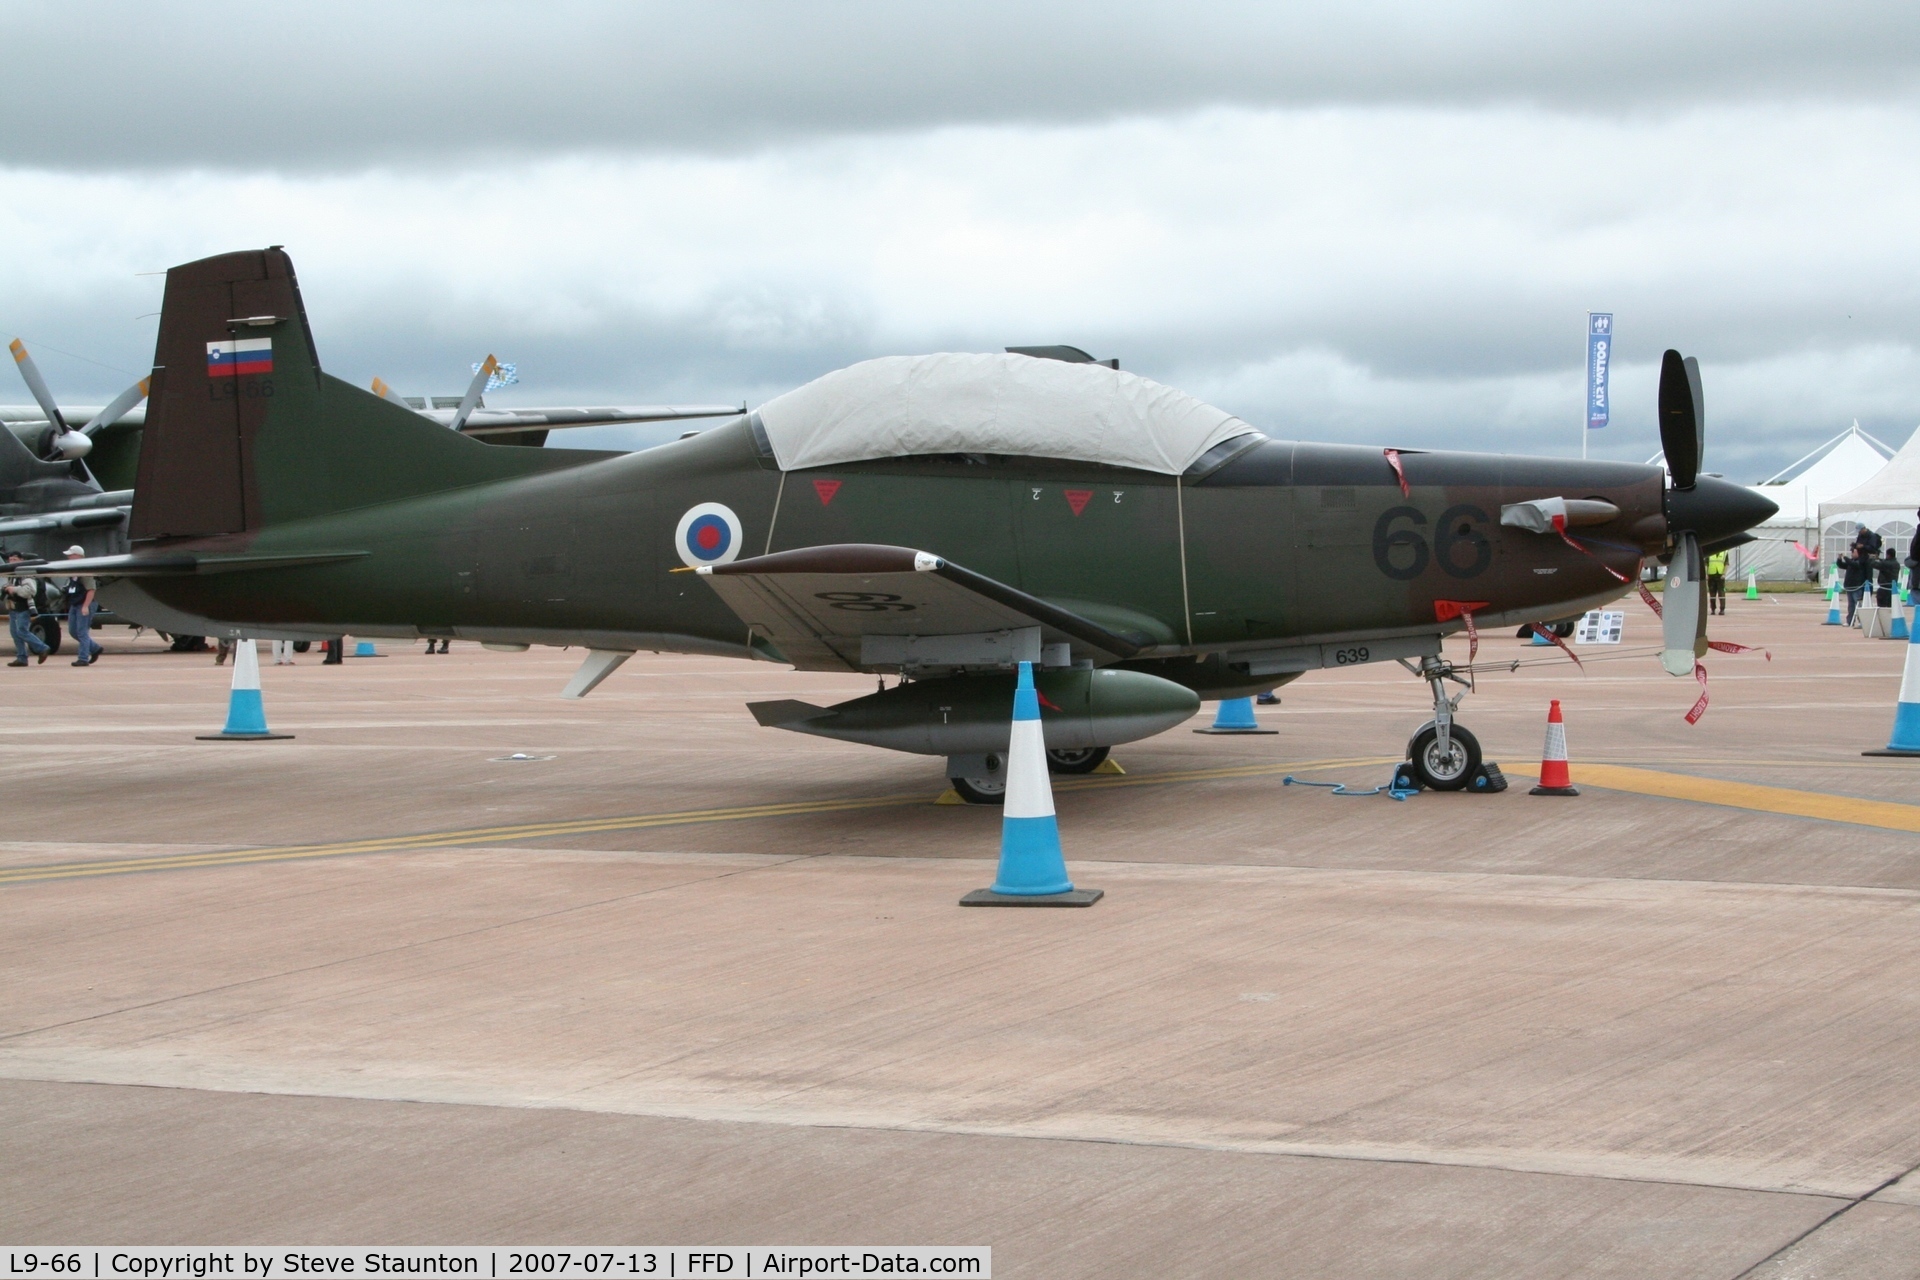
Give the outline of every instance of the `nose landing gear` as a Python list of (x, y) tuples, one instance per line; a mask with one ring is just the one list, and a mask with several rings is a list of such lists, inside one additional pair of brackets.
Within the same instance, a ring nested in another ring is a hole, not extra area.
[[(1397, 661), (1410, 672), (1427, 681), (1433, 693), (1434, 717), (1416, 731), (1408, 743), (1407, 754), (1415, 779), (1426, 788), (1438, 791), (1467, 789), (1481, 769), (1483, 757), (1479, 741), (1453, 718), (1462, 699), (1473, 689), (1472, 679), (1456, 672), (1451, 663), (1438, 656), (1422, 656), (1417, 667), (1404, 658)], [(1459, 692), (1449, 695), (1445, 684), (1450, 680), (1464, 687)]]

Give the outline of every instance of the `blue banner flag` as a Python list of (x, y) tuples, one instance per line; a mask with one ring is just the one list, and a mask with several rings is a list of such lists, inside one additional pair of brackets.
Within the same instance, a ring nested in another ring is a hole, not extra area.
[(1607, 427), (1609, 419), (1609, 374), (1613, 321), (1612, 313), (1590, 313), (1587, 373), (1587, 429)]
[[(517, 363), (497, 363), (495, 372), (490, 375), (483, 391), (490, 392), (505, 386), (518, 385)], [(482, 368), (481, 364), (476, 363), (471, 366), (472, 373), (478, 374)]]

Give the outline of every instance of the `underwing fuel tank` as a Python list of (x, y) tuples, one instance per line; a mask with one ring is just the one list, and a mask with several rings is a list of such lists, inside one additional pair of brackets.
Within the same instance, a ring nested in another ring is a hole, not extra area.
[[(1016, 678), (1009, 674), (952, 676), (912, 682), (826, 708), (792, 700), (748, 704), (759, 724), (910, 753), (948, 757), (1008, 750)], [(1162, 733), (1193, 716), (1201, 704), (1197, 694), (1179, 684), (1141, 672), (1076, 668), (1035, 672), (1045, 744), (1050, 751), (1118, 745)]]

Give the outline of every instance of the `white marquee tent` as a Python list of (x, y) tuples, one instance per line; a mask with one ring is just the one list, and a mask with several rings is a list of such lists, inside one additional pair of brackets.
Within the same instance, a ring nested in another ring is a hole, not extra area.
[(1819, 519), (1824, 565), (1830, 565), (1863, 525), (1880, 533), (1897, 557), (1904, 559), (1910, 550), (1916, 529), (1916, 509), (1920, 507), (1920, 428), (1881, 470), (1860, 485), (1819, 503)]
[(1729, 567), (1730, 576), (1741, 582), (1750, 571), (1762, 580), (1787, 581), (1818, 578), (1822, 564), (1830, 564), (1838, 549), (1820, 556), (1821, 505), (1868, 482), (1883, 469), (1894, 450), (1863, 432), (1856, 421), (1851, 427), (1763, 483), (1750, 487), (1780, 508), (1772, 518), (1751, 531), (1757, 540), (1734, 550)]

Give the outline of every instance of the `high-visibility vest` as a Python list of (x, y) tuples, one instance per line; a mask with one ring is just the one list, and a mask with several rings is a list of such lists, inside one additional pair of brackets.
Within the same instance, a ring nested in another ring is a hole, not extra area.
[(1725, 576), (1729, 557), (1723, 552), (1714, 554), (1707, 557), (1705, 566), (1707, 574), (1711, 576)]

